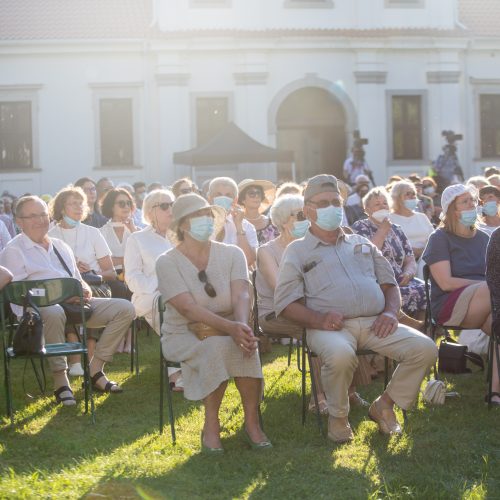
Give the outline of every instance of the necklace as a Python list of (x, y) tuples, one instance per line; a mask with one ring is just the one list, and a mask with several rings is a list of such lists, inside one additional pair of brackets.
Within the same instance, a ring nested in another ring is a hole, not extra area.
[(257, 221), (263, 218), (262, 214), (259, 214), (258, 217), (254, 218), (250, 218), (246, 216), (244, 216), (246, 220), (251, 221), (249, 222), (256, 221)]

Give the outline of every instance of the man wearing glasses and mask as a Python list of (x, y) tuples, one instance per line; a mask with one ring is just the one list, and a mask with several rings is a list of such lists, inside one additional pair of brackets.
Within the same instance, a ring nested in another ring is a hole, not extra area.
[(398, 323), (401, 300), (394, 274), (388, 262), (369, 240), (358, 235), (345, 234), (340, 227), (342, 216), (342, 202), (336, 177), (329, 175), (319, 175), (310, 179), (304, 191), (304, 213), (312, 225), (304, 238), (290, 243), (283, 255), (274, 296), (275, 312), (307, 329), (307, 340), (310, 347), (322, 360), (322, 382), (327, 398), (329, 417), (329, 438), (337, 443), (351, 441), (353, 436), (348, 419), (349, 408), (348, 391), (357, 364), (356, 349), (369, 349), (395, 360), (399, 363), (387, 388), (370, 406), (369, 417), (378, 424), (380, 432), (387, 434), (398, 434), (402, 432), (393, 410), (394, 402), (402, 409), (408, 409), (415, 400), (423, 378), (437, 359), (437, 348), (429, 338), (415, 330)]

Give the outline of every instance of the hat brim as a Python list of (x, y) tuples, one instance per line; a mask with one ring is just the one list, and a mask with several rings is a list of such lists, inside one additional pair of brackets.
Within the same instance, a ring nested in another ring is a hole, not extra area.
[(175, 247), (181, 243), (177, 235), (177, 230), (180, 222), (185, 218), (190, 216), (200, 210), (208, 209), (209, 207), (214, 215), (214, 230), (210, 239), (212, 240), (216, 238), (216, 237), (224, 227), (226, 219), (226, 211), (222, 207), (214, 205), (207, 205), (183, 216), (179, 221), (174, 221), (171, 225), (167, 232), (167, 237)]
[(264, 193), (264, 197), (261, 204), (259, 208), (259, 212), (262, 213), (266, 211), (272, 204), (274, 200), (276, 191), (276, 187), (271, 181), (263, 180), (246, 179), (238, 184), (238, 193), (242, 192), (246, 189), (251, 186), (258, 186), (262, 188)]

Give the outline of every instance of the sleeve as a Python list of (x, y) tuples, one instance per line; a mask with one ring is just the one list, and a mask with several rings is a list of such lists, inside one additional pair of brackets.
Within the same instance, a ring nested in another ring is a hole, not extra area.
[(100, 259), (107, 256), (112, 256), (111, 251), (105, 239), (100, 231), (96, 228), (92, 228), (93, 238), (93, 243), (96, 259)]
[(12, 238), (6, 226), (3, 221), (0, 220), (0, 250), (2, 250)]
[(246, 233), (246, 237), (249, 244), (252, 248), (258, 248), (258, 242), (257, 233), (255, 227), (249, 222), (245, 219), (244, 218), (243, 223), (244, 229)]
[(156, 281), (149, 278), (144, 274), (144, 262), (139, 242), (136, 237), (132, 236), (127, 241), (125, 249), (124, 260), (124, 266), (126, 270), (125, 277), (128, 286), (133, 293), (153, 293), (157, 290), (157, 285)]
[(302, 269), (299, 258), (294, 249), (288, 246), (283, 255), (278, 273), (277, 282), (274, 295), (274, 307), (276, 316), (279, 316), (288, 305), (304, 297), (304, 279)]
[(20, 251), (20, 250), (17, 246), (10, 244), (0, 253), (0, 265), (4, 266), (12, 273), (13, 277), (13, 281), (19, 281), (24, 280), (28, 278), (27, 268), (26, 268), (24, 252)]
[(243, 252), (239, 247), (233, 246), (227, 246), (231, 252), (231, 262), (232, 262), (230, 274), (230, 281), (240, 280), (244, 280), (249, 281), (247, 261), (245, 256)]
[(394, 231), (397, 235), (400, 240), (406, 257), (413, 256), (414, 254), (413, 250), (409, 241), (406, 235), (401, 227), (396, 225), (392, 225), (392, 227)]
[(445, 261), (450, 261), (451, 257), (447, 239), (446, 234), (443, 230), (437, 228), (430, 236), (422, 257), (428, 266), (438, 262)]
[(158, 288), (164, 302), (165, 302), (176, 296), (190, 291), (175, 260), (168, 254), (175, 250), (171, 250), (165, 254), (163, 254), (156, 260), (156, 271), (158, 279)]
[(359, 221), (354, 222), (351, 227), (355, 233), (365, 237), (370, 240), (371, 240), (372, 236), (373, 236), (372, 232), (370, 228), (363, 220), (359, 220)]

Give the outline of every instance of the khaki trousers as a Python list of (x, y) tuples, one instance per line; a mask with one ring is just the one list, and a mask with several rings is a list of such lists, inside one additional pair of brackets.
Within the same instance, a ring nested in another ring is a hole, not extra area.
[[(105, 362), (112, 361), (114, 353), (127, 332), (131, 322), (135, 317), (135, 309), (129, 301), (121, 299), (92, 298), (90, 302), (93, 310), (92, 315), (86, 324), (88, 328), (104, 328), (99, 340), (96, 345), (94, 356)], [(66, 319), (63, 308), (59, 305), (39, 308), (44, 325), (43, 332), (45, 343), (60, 343), (65, 342), (65, 327)], [(59, 371), (67, 369), (66, 357), (49, 357), (48, 361), (52, 372)]]
[(309, 347), (320, 357), (322, 365), (321, 376), (327, 399), (330, 415), (337, 417), (347, 417), (349, 412), (348, 389), (357, 366), (356, 349), (369, 349), (397, 361), (398, 365), (386, 390), (388, 394), (401, 409), (409, 409), (417, 397), (422, 380), (436, 361), (438, 352), (435, 344), (430, 338), (409, 327), (402, 325), (391, 335), (381, 339), (371, 331), (371, 327), (377, 316), (344, 320), (344, 328), (340, 331), (307, 330), (307, 339)]

